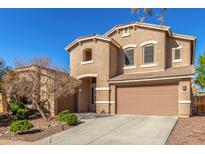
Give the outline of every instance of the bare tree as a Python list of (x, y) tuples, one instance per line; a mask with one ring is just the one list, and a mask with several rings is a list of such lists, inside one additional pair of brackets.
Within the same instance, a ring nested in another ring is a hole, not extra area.
[(156, 21), (157, 19), (160, 23), (160, 24), (164, 25), (165, 22), (166, 8), (164, 8), (160, 9), (160, 12), (158, 13), (154, 13), (153, 9), (151, 8), (133, 8), (130, 10), (134, 13), (136, 13), (138, 18), (140, 22), (143, 22), (147, 19), (155, 15), (157, 17)]
[(51, 67), (52, 62), (50, 58), (46, 57), (37, 57), (31, 60), (31, 64), (37, 65), (45, 67)]
[[(80, 84), (80, 81), (70, 77), (68, 73), (62, 71), (56, 70), (41, 66), (37, 65), (32, 65), (30, 66), (24, 67), (11, 72), (6, 74), (3, 78), (3, 86), (6, 92), (7, 96), (8, 97), (12, 100), (18, 100), (21, 98), (27, 98), (27, 100), (33, 103), (40, 114), (41, 114), (42, 118), (46, 120), (46, 111), (45, 104), (49, 104), (49, 101), (52, 99), (59, 98), (72, 95), (75, 94), (76, 91)], [(43, 65), (46, 63), (40, 63)]]
[(29, 61), (24, 60), (17, 58), (15, 60), (15, 67), (17, 68), (26, 66), (31, 65), (38, 65), (44, 67), (50, 67), (48, 68), (52, 67), (51, 64), (52, 64), (52, 60), (48, 57), (41, 56), (43, 57), (36, 57), (34, 58)]
[(11, 71), (11, 67), (7, 66), (6, 65), (5, 61), (1, 58), (0, 59), (0, 93), (4, 93), (2, 85), (2, 79), (4, 75), (10, 71)]
[(25, 62), (26, 61), (19, 58), (15, 58), (15, 61), (14, 62), (15, 68), (27, 66), (25, 65), (29, 65)]

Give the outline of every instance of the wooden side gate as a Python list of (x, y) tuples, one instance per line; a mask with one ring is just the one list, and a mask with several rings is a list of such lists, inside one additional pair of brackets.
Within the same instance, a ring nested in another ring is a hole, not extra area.
[(201, 115), (205, 115), (205, 96), (195, 96), (195, 110), (196, 114)]

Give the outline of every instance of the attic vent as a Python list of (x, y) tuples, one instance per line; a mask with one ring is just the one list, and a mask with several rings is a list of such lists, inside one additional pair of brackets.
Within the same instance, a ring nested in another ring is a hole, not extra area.
[(130, 36), (130, 32), (128, 27), (126, 28), (124, 28), (123, 31), (122, 37)]

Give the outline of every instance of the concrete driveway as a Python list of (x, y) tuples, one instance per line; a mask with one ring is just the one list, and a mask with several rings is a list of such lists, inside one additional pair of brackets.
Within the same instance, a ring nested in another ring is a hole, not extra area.
[(123, 144), (127, 145), (132, 144), (165, 144), (165, 143), (177, 120), (177, 117), (161, 116), (139, 116), (119, 115), (115, 115), (117, 116), (112, 116), (97, 118), (90, 120), (88, 120), (82, 124), (54, 135), (50, 137), (45, 138), (37, 142), (37, 144), (76, 144), (85, 145), (89, 144), (94, 145), (92, 144), (103, 145), (119, 145)]

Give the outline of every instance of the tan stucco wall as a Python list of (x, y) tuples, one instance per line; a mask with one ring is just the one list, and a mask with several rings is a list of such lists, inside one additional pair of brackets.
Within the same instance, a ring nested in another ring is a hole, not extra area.
[[(83, 42), (75, 47), (70, 54), (70, 60), (71, 76), (75, 77), (76, 78), (81, 75), (88, 74), (97, 74), (97, 87), (103, 87), (108, 86), (108, 82), (107, 81), (109, 78), (109, 43), (107, 42), (102, 41), (98, 40), (94, 41), (95, 40), (91, 40), (89, 41)], [(92, 48), (92, 55), (93, 63), (89, 64), (81, 64), (81, 63), (83, 60), (83, 50), (87, 48)]]
[(97, 113), (103, 113), (103, 112), (111, 114), (115, 114), (116, 112), (116, 87), (115, 85), (111, 85), (109, 88), (109, 90), (103, 91), (97, 91), (99, 97), (98, 100), (107, 100), (107, 103), (98, 103), (96, 107), (97, 107)]
[[(129, 28), (130, 36), (124, 37), (122, 37), (123, 31), (124, 30), (119, 30), (119, 32), (115, 32), (109, 36), (113, 38), (123, 47), (127, 45), (137, 45), (135, 49), (134, 47), (134, 65), (137, 67), (133, 69), (124, 70), (124, 73), (141, 72), (145, 71), (158, 70), (163, 70), (165, 66), (164, 61), (165, 45), (164, 47), (165, 41), (165, 37), (166, 35), (164, 31), (153, 30), (145, 28), (137, 28), (136, 30), (131, 27)], [(157, 66), (151, 67), (141, 67), (142, 64), (143, 66), (143, 47), (140, 45), (148, 41), (157, 41), (157, 44), (153, 46), (155, 50), (154, 61)], [(121, 66), (121, 70), (122, 69), (123, 57), (122, 50), (121, 53), (121, 58), (120, 56), (121, 63), (119, 63), (119, 69)], [(120, 71), (123, 72), (123, 70)]]
[[(77, 78), (82, 75), (91, 74), (97, 74), (96, 81), (96, 87), (99, 88), (109, 88), (108, 79), (117, 75), (118, 73), (118, 52), (117, 47), (107, 42), (102, 41), (98, 40), (92, 40), (90, 41), (82, 42), (82, 44), (77, 45), (72, 51), (70, 55), (71, 69), (71, 76)], [(83, 83), (82, 84), (80, 88), (80, 94), (78, 104), (78, 111), (81, 112), (87, 112), (88, 110), (88, 104), (90, 101), (90, 86), (91, 84), (90, 79), (92, 78), (84, 76), (86, 77), (81, 79)], [(109, 102), (109, 90), (96, 90), (96, 112), (99, 113), (103, 112), (108, 113), (109, 111), (108, 104), (104, 102)], [(92, 48), (92, 55), (93, 63), (84, 65), (80, 63), (83, 61), (83, 50), (87, 48)]]
[(99, 90), (101, 91), (96, 91), (96, 95), (97, 101), (109, 101), (109, 91), (107, 90)]
[[(178, 39), (169, 37), (168, 35), (167, 38), (167, 49), (166, 51), (168, 56), (166, 56), (166, 67), (170, 67), (181, 66), (190, 65), (191, 63), (191, 45), (192, 45), (190, 41), (188, 40)], [(173, 49), (174, 48), (180, 47), (179, 46), (183, 47), (180, 49), (181, 53), (181, 57), (182, 61), (180, 62), (173, 62), (174, 58), (174, 54)]]
[[(102, 78), (98, 80), (108, 79), (108, 76), (111, 77), (115, 76), (116, 74), (125, 73), (130, 73), (161, 70), (165, 68), (178, 65), (186, 65), (190, 64), (191, 50), (191, 43), (192, 42), (180, 39), (172, 38), (164, 31), (156, 30), (145, 28), (137, 28), (136, 30), (131, 27), (129, 28), (130, 36), (122, 37), (123, 30), (119, 30), (109, 36), (113, 38), (123, 47), (130, 44), (134, 45), (138, 45), (134, 49), (134, 65), (137, 67), (133, 69), (127, 69), (123, 70), (123, 63), (124, 59), (123, 54), (123, 49), (118, 49), (110, 43), (100, 40), (92, 40), (84, 41), (76, 45), (72, 49), (70, 53), (70, 57), (71, 75), (72, 76), (76, 77), (83, 74), (94, 73), (98, 74)], [(143, 47), (140, 45), (148, 41), (155, 41), (158, 43), (154, 45), (155, 51), (155, 56), (154, 61), (157, 66), (151, 67), (140, 67), (143, 63)], [(84, 65), (80, 65), (83, 60), (83, 50), (87, 48), (91, 48), (93, 52), (93, 63)], [(177, 46), (182, 46), (182, 62), (172, 63), (172, 48), (179, 47)], [(108, 84), (105, 82), (99, 82), (103, 84)], [(118, 68), (116, 67), (118, 63)]]
[(190, 115), (190, 107), (191, 109), (190, 104), (179, 104), (179, 116), (182, 117), (189, 117)]
[(115, 104), (110, 103), (112, 104), (104, 103), (99, 103), (101, 104), (96, 104), (96, 112), (100, 114), (115, 114)]
[[(191, 114), (191, 103), (193, 103), (191, 97), (192, 96), (191, 89), (191, 80), (189, 79), (185, 80), (183, 80), (179, 81), (178, 98), (179, 96), (179, 112), (178, 110), (179, 116), (185, 117), (183, 116), (190, 116)], [(186, 90), (183, 90), (183, 87), (186, 87)]]
[(71, 112), (75, 112), (75, 102), (76, 104), (75, 99), (75, 95), (71, 95), (73, 96), (70, 96), (59, 98), (56, 100), (55, 99), (56, 105), (56, 114), (57, 114), (62, 111), (66, 109), (70, 110)]
[[(179, 96), (179, 100), (190, 100), (191, 98), (190, 94), (191, 92), (191, 81), (189, 80), (181, 80), (179, 83), (179, 91), (180, 95)], [(183, 86), (186, 86), (187, 90), (183, 90)]]
[(116, 94), (116, 86), (114, 85), (110, 85), (110, 101), (114, 103), (112, 103), (111, 114), (115, 114), (116, 112), (116, 102), (117, 104), (116, 96), (117, 92)]
[(79, 105), (78, 111), (81, 112), (88, 112), (89, 106), (90, 100), (91, 102), (90, 95), (90, 88), (87, 88), (91, 86), (90, 85), (91, 81), (90, 78), (84, 78), (86, 79), (82, 79), (82, 83), (80, 87), (80, 101), (79, 103), (78, 101)]
[(118, 48), (112, 44), (110, 44), (110, 49), (109, 56), (110, 54), (109, 59), (109, 72), (110, 70), (109, 74), (109, 78), (111, 78), (119, 74), (119, 69), (118, 64), (119, 66), (119, 52), (120, 52)]
[[(134, 49), (134, 64), (137, 68), (127, 69), (123, 69), (124, 63), (123, 49), (118, 48), (111, 43), (96, 39), (92, 40), (83, 41), (77, 44), (71, 49), (70, 54), (70, 66), (71, 70), (70, 75), (76, 78), (82, 75), (89, 74), (96, 74), (96, 87), (110, 87), (110, 91), (96, 91), (96, 101), (111, 101), (116, 103), (116, 98), (115, 86), (109, 85), (108, 80), (109, 79), (117, 75), (124, 73), (133, 73), (159, 71), (163, 70), (169, 67), (182, 66), (191, 64), (191, 42), (182, 39), (170, 38), (167, 33), (167, 32), (159, 30), (154, 30), (152, 29), (139, 27), (135, 29), (131, 26), (129, 29), (130, 36), (122, 37), (123, 31), (122, 29), (114, 32), (108, 36), (111, 37), (123, 47), (127, 45), (137, 45)], [(150, 67), (140, 67), (143, 63), (143, 47), (140, 45), (148, 41), (155, 41), (158, 43), (154, 45), (155, 51), (155, 55), (154, 59), (156, 66)], [(115, 113), (115, 103), (98, 103), (96, 105), (96, 113), (108, 112)], [(182, 62), (172, 63), (173, 53), (171, 49), (182, 45)], [(93, 63), (83, 65), (81, 63), (83, 60), (83, 50), (87, 48), (92, 48), (92, 55)], [(88, 91), (82, 89), (81, 93), (84, 93), (80, 99), (81, 105), (82, 111), (86, 111), (86, 99), (83, 95), (87, 95)], [(187, 92), (182, 92), (179, 90), (179, 99), (185, 100), (190, 99), (190, 85), (188, 89), (187, 87)], [(189, 115), (190, 111), (187, 110), (187, 104), (179, 104), (179, 115)], [(188, 82), (183, 81), (179, 81), (179, 89), (181, 88), (182, 84), (188, 85)]]

